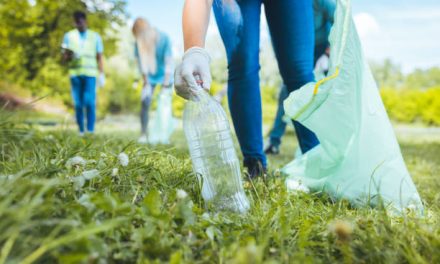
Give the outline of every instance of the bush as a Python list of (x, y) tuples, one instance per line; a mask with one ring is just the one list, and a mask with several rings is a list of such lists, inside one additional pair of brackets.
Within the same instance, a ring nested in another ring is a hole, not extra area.
[(440, 87), (435, 87), (425, 90), (404, 89), (400, 90), (391, 88), (385, 88), (381, 89), (381, 95), (386, 109), (391, 119), (400, 122), (407, 123), (422, 122), (428, 125), (440, 125)]
[(427, 90), (424, 93), (424, 102), (422, 114), (422, 120), (426, 123), (430, 125), (440, 125), (440, 87), (435, 87), (437, 88), (432, 88)]

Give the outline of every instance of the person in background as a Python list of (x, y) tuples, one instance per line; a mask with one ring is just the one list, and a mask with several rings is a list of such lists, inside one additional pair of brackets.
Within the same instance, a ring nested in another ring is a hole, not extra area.
[(330, 47), (328, 46), (325, 51), (324, 54), (321, 55), (316, 62), (314, 71), (315, 73), (315, 75), (318, 80), (324, 78), (327, 74), (329, 70), (329, 66), (330, 60), (329, 62), (330, 54)]
[(76, 116), (76, 120), (79, 128), (80, 136), (84, 135), (85, 130), (84, 125), (84, 108), (86, 109), (87, 125), (87, 132), (93, 133), (95, 124), (96, 114), (96, 95), (97, 77), (99, 73), (98, 86), (102, 87), (105, 82), (105, 78), (103, 66), (103, 58), (102, 54), (104, 49), (102, 40), (99, 34), (87, 28), (87, 18), (85, 13), (81, 11), (76, 11), (73, 15), (76, 28), (68, 32), (64, 36), (62, 45), (63, 57), (63, 61), (68, 63), (72, 94)]
[[(329, 49), (328, 35), (329, 37), (331, 27), (334, 21), (334, 15), (336, 4), (334, 0), (314, 0), (313, 5), (314, 16), (315, 36), (314, 56), (315, 72), (316, 79), (319, 79), (327, 74), (330, 48)], [(281, 86), (278, 101), (278, 107), (273, 126), (269, 134), (269, 143), (264, 150), (266, 154), (279, 154), (280, 151), (281, 139), (285, 132), (287, 123), (283, 119), (284, 114), (283, 102), (289, 95), (285, 85)]]
[(135, 40), (135, 55), (143, 82), (143, 87), (141, 95), (141, 112), (140, 116), (141, 122), (141, 135), (138, 141), (140, 143), (148, 143), (148, 138), (147, 136), (148, 132), (149, 110), (153, 93), (156, 86), (160, 84), (163, 89), (171, 89), (173, 84), (173, 70), (172, 47), (170, 39), (165, 33), (161, 32), (155, 28), (145, 19), (141, 18), (137, 18), (134, 23), (132, 30)]
[[(211, 85), (210, 56), (204, 48), (211, 7), (213, 7), (218, 28), (226, 50), (228, 62), (228, 97), (230, 110), (234, 126), (244, 158), (244, 164), (251, 179), (265, 174), (267, 162), (263, 147), (262, 120), (262, 112), (259, 74), (260, 26), (261, 8), (263, 4), (281, 76), (289, 92), (296, 90), (305, 84), (314, 80), (313, 69), (313, 45), (314, 41), (313, 18), (313, 5), (312, 0), (199, 0), (186, 0), (183, 13), (183, 28), (185, 52), (180, 66), (176, 68), (175, 77), (175, 86), (177, 94), (188, 99), (195, 89), (203, 88), (209, 90)], [(312, 131), (303, 126), (298, 122), (294, 122), (296, 128), (301, 149), (305, 153), (320, 143)]]

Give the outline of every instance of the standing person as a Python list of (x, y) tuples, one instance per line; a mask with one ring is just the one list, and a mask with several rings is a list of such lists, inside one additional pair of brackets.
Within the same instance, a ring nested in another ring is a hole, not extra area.
[(93, 134), (95, 125), (96, 113), (96, 78), (99, 72), (98, 86), (103, 86), (105, 82), (105, 77), (103, 69), (103, 60), (102, 56), (104, 48), (102, 40), (99, 34), (87, 28), (87, 18), (85, 13), (81, 11), (76, 11), (73, 15), (76, 28), (66, 33), (64, 37), (62, 45), (63, 53), (63, 60), (68, 63), (72, 94), (76, 115), (76, 119), (81, 136), (85, 133), (84, 122), (84, 108), (86, 108), (87, 126), (87, 131)]
[[(329, 46), (328, 37), (329, 36), (331, 27), (334, 21), (334, 15), (336, 4), (334, 0), (314, 0), (313, 3), (314, 18), (315, 34), (314, 58), (315, 70), (315, 76), (317, 75), (321, 76), (326, 74), (325, 69), (326, 67), (328, 71)], [(282, 136), (284, 135), (287, 124), (282, 120), (284, 113), (283, 102), (289, 95), (285, 85), (283, 85), (280, 90), (278, 101), (278, 107), (275, 120), (269, 136), (269, 143), (265, 149), (265, 154), (278, 154)]]
[[(313, 69), (313, 47), (314, 40), (312, 0), (186, 0), (183, 13), (183, 28), (185, 52), (181, 65), (176, 69), (175, 80), (176, 93), (185, 98), (190, 98), (191, 90), (198, 89), (198, 79), (204, 89), (209, 90), (211, 82), (211, 76), (209, 67), (210, 58), (204, 47), (211, 6), (213, 6), (218, 27), (226, 49), (228, 64), (228, 97), (230, 110), (236, 132), (244, 158), (244, 165), (247, 169), (250, 179), (265, 173), (267, 162), (263, 147), (262, 122), (262, 114), (259, 75), (260, 21), (261, 7), (263, 3), (281, 76), (289, 92), (296, 90), (305, 84), (314, 80)], [(294, 122), (298, 134), (299, 144), (304, 153), (316, 146), (319, 142), (314, 133), (299, 123)]]
[(143, 81), (143, 88), (141, 98), (141, 112), (140, 116), (141, 122), (141, 135), (138, 141), (140, 143), (148, 143), (147, 129), (149, 118), (149, 108), (151, 104), (152, 95), (156, 86), (160, 84), (163, 89), (171, 89), (173, 82), (172, 51), (172, 46), (169, 37), (164, 33), (151, 26), (151, 24), (146, 20), (142, 18), (137, 18), (134, 23), (132, 30), (135, 40), (135, 54), (139, 68)]

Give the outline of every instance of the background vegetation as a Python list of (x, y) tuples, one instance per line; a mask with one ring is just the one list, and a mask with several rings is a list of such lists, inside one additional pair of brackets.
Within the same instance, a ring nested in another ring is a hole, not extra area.
[[(130, 25), (126, 24), (125, 0), (104, 1), (96, 0), (64, 0), (56, 1), (44, 0), (34, 1), (24, 0), (12, 1), (0, 0), (0, 92), (0, 103), (11, 97), (31, 99), (43, 97), (46, 104), (62, 106), (69, 111), (73, 111), (70, 93), (70, 85), (66, 69), (61, 63), (60, 44), (64, 33), (73, 27), (71, 15), (74, 10), (86, 10), (89, 15), (89, 26), (103, 36), (105, 48), (107, 85), (98, 92), (98, 112), (100, 119), (110, 114), (129, 113), (138, 113), (140, 106), (139, 99), (140, 89), (137, 70), (133, 57), (132, 43)], [(440, 68), (419, 70), (406, 74), (402, 73), (399, 66), (388, 60), (380, 63), (371, 63), (373, 72), (381, 90), (385, 105), (391, 118), (396, 121), (407, 123), (422, 123), (428, 125), (440, 125)], [(272, 62), (273, 58), (263, 53), (261, 79), (265, 121), (269, 123), (276, 108), (280, 79), (276, 74), (276, 65)], [(214, 59), (212, 66), (214, 82), (212, 91), (214, 93), (221, 89), (226, 81), (226, 64), (224, 59)], [(173, 101), (174, 114), (179, 118), (185, 102), (176, 96)]]

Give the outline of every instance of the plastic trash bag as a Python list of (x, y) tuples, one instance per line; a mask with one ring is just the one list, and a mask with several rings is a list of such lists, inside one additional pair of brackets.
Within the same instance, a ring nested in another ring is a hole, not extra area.
[(331, 50), (329, 76), (316, 83), (309, 83), (291, 94), (284, 102), (285, 111), (288, 116), (298, 121), (316, 133), (321, 144), (284, 167), (281, 171), (288, 175), (286, 182), (287, 187), (296, 185), (291, 182), (297, 181), (313, 191), (327, 192), (333, 199), (348, 199), (354, 206), (374, 206), (383, 205), (391, 212), (399, 213), (408, 208), (420, 213), (423, 211), (423, 205), (403, 160), (397, 140), (381, 99), (379, 92), (368, 65), (362, 54), (360, 42), (352, 18), (349, 0), (339, 0), (336, 7), (335, 22), (330, 35)]
[(148, 136), (149, 143), (154, 144), (169, 144), (171, 135), (173, 133), (175, 126), (175, 120), (172, 115), (172, 95), (173, 89), (165, 89), (167, 88), (161, 90), (160, 94), (158, 96), (157, 107), (156, 111), (148, 128)]

